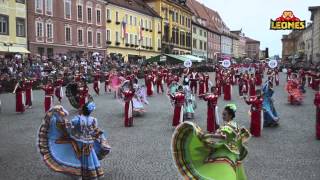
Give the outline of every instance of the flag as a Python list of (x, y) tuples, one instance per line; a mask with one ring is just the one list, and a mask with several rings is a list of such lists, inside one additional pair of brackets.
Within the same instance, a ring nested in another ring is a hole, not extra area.
[(122, 29), (121, 36), (122, 34), (122, 39), (124, 39), (127, 35), (126, 22), (123, 21), (122, 23), (122, 27), (121, 31)]

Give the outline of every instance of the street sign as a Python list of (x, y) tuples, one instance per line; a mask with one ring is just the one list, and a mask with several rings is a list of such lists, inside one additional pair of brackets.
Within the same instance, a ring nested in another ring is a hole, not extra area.
[(186, 68), (190, 68), (192, 65), (192, 61), (190, 60), (186, 60), (185, 62), (184, 60), (184, 65)]
[(222, 63), (222, 65), (223, 67), (228, 68), (231, 66), (231, 61), (226, 59), (227, 60), (223, 60)]
[(273, 69), (277, 67), (278, 66), (278, 62), (275, 60), (271, 60), (268, 62), (268, 66)]
[(167, 57), (165, 56), (160, 56), (160, 62), (163, 62), (167, 60)]

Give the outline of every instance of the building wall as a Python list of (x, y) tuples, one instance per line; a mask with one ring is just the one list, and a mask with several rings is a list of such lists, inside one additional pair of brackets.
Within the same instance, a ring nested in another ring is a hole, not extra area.
[(318, 10), (314, 12), (313, 29), (313, 62), (320, 62), (320, 9), (318, 9)]
[[(178, 4), (171, 1), (163, 0), (146, 0), (147, 4), (155, 10), (162, 18), (162, 53), (185, 54), (191, 54), (192, 37), (191, 26), (192, 13), (183, 6)], [(177, 38), (177, 43), (173, 41), (173, 37), (172, 33), (175, 29), (179, 32), (179, 36)], [(177, 20), (172, 18), (172, 14), (169, 13), (174, 11), (175, 15), (178, 14)], [(181, 32), (185, 33), (185, 36), (183, 40), (181, 40), (180, 33)], [(187, 44), (187, 36), (191, 37)], [(184, 20), (182, 22), (182, 16)], [(180, 42), (184, 42), (184, 46), (182, 43)], [(189, 46), (186, 45), (189, 44)]]
[(208, 52), (207, 49), (208, 44), (207, 42), (207, 38), (208, 34), (207, 30), (195, 24), (192, 24), (192, 55), (202, 58), (207, 59)]
[[(129, 55), (133, 55), (140, 56), (145, 58), (149, 58), (153, 56), (159, 55), (161, 52), (161, 19), (156, 17), (152, 17), (138, 12), (114, 5), (110, 3), (106, 7), (106, 12), (109, 11), (111, 16), (111, 22), (106, 24), (107, 28), (106, 29), (110, 32), (109, 41), (108, 53), (121, 53), (125, 61), (129, 61)], [(126, 24), (127, 36), (122, 36), (122, 22), (127, 18), (124, 18), (128, 15), (128, 21)], [(118, 23), (117, 23), (116, 14), (118, 13)], [(143, 24), (141, 24), (141, 20), (143, 20)], [(127, 46), (127, 41), (130, 46)], [(146, 27), (146, 20), (148, 25)], [(150, 29), (150, 22), (152, 25)], [(151, 44), (149, 43), (151, 38)], [(132, 23), (130, 22), (132, 18)]]
[[(71, 19), (66, 18), (65, 7), (65, 0), (52, 0), (52, 14), (46, 10), (48, 5), (43, 0), (42, 11), (36, 10), (35, 1), (31, 1), (28, 1), (28, 25), (29, 29), (28, 33), (29, 37), (29, 45), (32, 55), (41, 54), (46, 56), (71, 53), (74, 54), (88, 53), (99, 52), (105, 55), (106, 47), (106, 31), (105, 8), (105, 2), (98, 0), (71, 0)], [(43, 24), (43, 36), (41, 37), (37, 36), (36, 22), (39, 22)], [(70, 43), (66, 42), (66, 27), (71, 27), (71, 39)], [(47, 24), (52, 24), (52, 32), (53, 36), (52, 39), (48, 37), (48, 31)], [(101, 10), (101, 23), (97, 24), (97, 18), (96, 14), (98, 9)], [(92, 7), (92, 18), (91, 22), (88, 21), (88, 7)], [(78, 5), (82, 5), (82, 20), (78, 18)], [(88, 45), (88, 31), (92, 31), (92, 45)], [(79, 43), (78, 30), (82, 28), (82, 39), (83, 43)], [(97, 44), (97, 33), (100, 32), (100, 45)], [(49, 55), (49, 50), (53, 51)]]
[(213, 60), (217, 60), (217, 58), (221, 52), (221, 36), (219, 34), (212, 32), (208, 31), (208, 59)]
[[(16, 0), (7, 0), (3, 1), (0, 1), (0, 14), (8, 16), (9, 22), (9, 34), (7, 35), (0, 35), (0, 45), (6, 52), (8, 47), (3, 45), (5, 44), (4, 43), (12, 44), (13, 45), (9, 47), (22, 47), (27, 48), (27, 26), (26, 9), (26, 5), (21, 3), (17, 3)], [(25, 20), (25, 37), (17, 37), (16, 30), (16, 18), (21, 18)]]
[(310, 27), (303, 31), (303, 35), (302, 33), (304, 44), (304, 50), (305, 60), (309, 62), (312, 58), (312, 27)]
[(232, 38), (222, 35), (221, 38), (221, 51), (222, 55), (224, 55), (231, 56), (232, 54)]
[(254, 60), (258, 60), (259, 59), (260, 49), (260, 43), (254, 43), (256, 42), (250, 43), (252, 42), (247, 42), (246, 49), (248, 59), (249, 58)]
[(240, 58), (240, 49), (239, 51), (240, 45), (240, 41), (237, 39), (232, 39), (232, 53), (234, 58)]

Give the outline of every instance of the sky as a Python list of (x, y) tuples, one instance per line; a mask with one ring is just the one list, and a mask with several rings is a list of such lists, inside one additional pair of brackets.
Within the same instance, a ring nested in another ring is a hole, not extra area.
[(320, 0), (197, 0), (204, 4), (208, 7), (218, 12), (228, 27), (232, 30), (237, 30), (242, 29), (246, 36), (260, 41), (260, 49), (264, 49), (268, 47), (270, 56), (277, 55), (281, 55), (282, 50), (282, 46), (281, 39), (283, 34), (288, 34), (290, 31), (277, 30), (279, 31), (270, 30), (270, 19), (275, 19), (281, 16), (283, 11), (288, 10), (292, 10), (296, 17), (300, 18), (302, 20), (306, 20), (306, 22), (310, 22), (311, 13), (308, 9), (309, 6), (320, 6)]

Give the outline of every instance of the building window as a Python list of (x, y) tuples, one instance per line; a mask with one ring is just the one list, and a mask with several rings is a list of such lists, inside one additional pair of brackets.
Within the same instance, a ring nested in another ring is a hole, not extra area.
[(25, 4), (25, 0), (16, 0), (17, 3), (20, 3)]
[(196, 34), (197, 34), (197, 32), (196, 27), (193, 27), (193, 33)]
[(137, 26), (137, 17), (134, 17), (134, 26)]
[(138, 37), (139, 36), (135, 35), (135, 45), (138, 45)]
[(207, 51), (207, 44), (208, 43), (204, 42), (204, 51)]
[(67, 44), (71, 44), (71, 27), (70, 26), (66, 26), (65, 29), (65, 43)]
[(97, 38), (96, 36), (97, 40), (97, 47), (101, 47), (101, 32), (97, 32)]
[(158, 48), (161, 48), (161, 41), (159, 37), (158, 40)]
[(107, 40), (107, 42), (111, 42), (111, 31), (110, 30), (106, 30)]
[(143, 29), (144, 27), (143, 18), (142, 20), (141, 18), (140, 23), (140, 25)]
[(35, 7), (36, 13), (42, 13), (43, 7), (43, 3), (42, 5), (43, 1), (44, 0), (35, 0)]
[(43, 22), (37, 21), (36, 22), (36, 37), (37, 41), (43, 41), (43, 28), (44, 30), (43, 26)]
[(195, 39), (193, 39), (193, 48), (196, 49), (197, 49), (197, 40)]
[(83, 29), (78, 29), (78, 45), (83, 45)]
[(102, 10), (98, 9), (96, 11), (96, 16), (97, 24), (100, 25), (101, 23), (101, 11)]
[(125, 18), (125, 23), (128, 24), (128, 14), (126, 14), (124, 18)]
[(0, 13), (0, 34), (3, 35), (9, 35), (9, 17), (5, 15), (1, 15)]
[(200, 29), (200, 36), (202, 36), (202, 29)]
[(161, 25), (162, 24), (158, 23), (158, 32), (161, 32)]
[(71, 19), (71, 0), (65, 0), (64, 5), (65, 10), (64, 8), (65, 13), (64, 11), (65, 15), (65, 19)]
[(133, 25), (133, 18), (134, 17), (130, 16), (130, 25)]
[[(116, 12), (116, 22), (119, 22), (119, 12)], [(109, 14), (109, 16), (110, 16), (110, 15)], [(108, 20), (109, 20), (109, 19), (108, 18)]]
[(133, 34), (130, 34), (130, 44), (134, 44), (133, 39)]
[(52, 4), (52, 0), (45, 0), (46, 10), (46, 14), (50, 16), (52, 15), (53, 9), (51, 8), (53, 8)]
[(145, 24), (143, 25), (145, 25), (145, 29), (149, 28), (148, 27), (148, 22), (149, 21), (145, 20)]
[(204, 37), (207, 37), (207, 33), (205, 31), (204, 33)]
[[(111, 10), (109, 9), (107, 9), (107, 20), (111, 20)], [(118, 12), (116, 12), (116, 19), (118, 23)]]
[(26, 30), (25, 19), (21, 18), (16, 18), (16, 29), (17, 33), (16, 31), (18, 37), (26, 37)]
[(92, 23), (92, 9), (93, 8), (89, 7), (87, 9), (87, 19), (88, 23)]
[(177, 24), (179, 21), (179, 16), (178, 12), (174, 13), (176, 14), (175, 17), (176, 18), (175, 21)]
[(93, 35), (91, 30), (88, 30), (87, 35), (87, 45), (89, 46), (93, 46)]
[(83, 5), (82, 4), (78, 4), (77, 7), (77, 15), (78, 21), (82, 22), (83, 20)]
[(119, 43), (120, 42), (119, 39), (120, 39), (119, 36), (119, 32), (117, 30), (115, 33), (116, 38), (116, 42)]
[(53, 42), (53, 25), (50, 21), (50, 23), (47, 23), (46, 26), (46, 34), (47, 42)]

